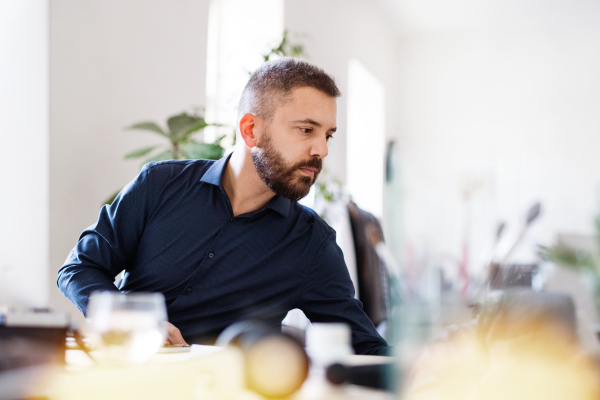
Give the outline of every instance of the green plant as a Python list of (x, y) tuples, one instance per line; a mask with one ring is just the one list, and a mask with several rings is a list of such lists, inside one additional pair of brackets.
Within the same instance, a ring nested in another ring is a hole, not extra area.
[[(124, 156), (125, 159), (138, 159), (144, 157), (148, 157), (143, 160), (142, 165), (152, 161), (158, 161), (174, 159), (199, 159), (199, 158), (216, 160), (221, 158), (224, 154), (225, 149), (221, 146), (221, 142), (227, 135), (223, 135), (212, 143), (201, 142), (195, 139), (193, 134), (211, 125), (216, 126), (216, 124), (208, 124), (196, 111), (189, 114), (185, 112), (167, 118), (167, 129), (166, 130), (154, 122), (143, 122), (137, 123), (127, 128), (129, 130), (141, 130), (151, 132), (160, 135), (168, 140), (166, 143), (147, 147), (136, 150), (129, 153)], [(115, 199), (119, 192), (118, 191), (104, 201), (105, 204), (110, 204)]]
[(321, 218), (330, 223), (328, 212), (328, 207), (325, 203), (334, 203), (344, 199), (344, 198), (348, 198), (347, 194), (341, 181), (335, 177), (331, 175), (327, 169), (323, 168), (322, 172), (314, 186), (315, 186), (315, 200), (319, 199), (325, 202), (320, 204), (315, 204), (316, 208), (315, 209)]
[(340, 200), (345, 194), (342, 182), (338, 179), (334, 177), (331, 177), (326, 169), (323, 169), (323, 172), (319, 180), (315, 183), (316, 189), (315, 195), (322, 198), (327, 202), (334, 202)]
[(597, 306), (600, 311), (600, 215), (595, 219), (596, 241), (596, 252), (591, 252), (570, 248), (561, 244), (557, 244), (548, 247), (542, 246), (538, 246), (538, 254), (543, 260), (550, 261), (581, 273), (589, 277), (593, 286)]
[(289, 39), (289, 30), (284, 30), (282, 39), (280, 43), (275, 47), (270, 50), (269, 53), (263, 55), (264, 60), (265, 62), (269, 61), (271, 57), (275, 55), (283, 57), (290, 57), (301, 58), (306, 56), (305, 49), (303, 44), (295, 43), (291, 43)]
[(169, 142), (165, 144), (152, 146), (136, 150), (125, 155), (125, 159), (136, 159), (146, 156), (151, 153), (155, 154), (144, 160), (143, 164), (153, 161), (158, 161), (172, 159), (194, 159), (198, 158), (213, 159), (218, 159), (223, 156), (224, 148), (219, 144), (225, 135), (222, 136), (213, 143), (206, 143), (197, 141), (193, 138), (193, 134), (213, 124), (207, 124), (202, 116), (195, 114), (189, 114), (185, 112), (168, 118), (167, 123), (168, 130), (164, 130), (157, 124), (153, 122), (143, 122), (135, 124), (127, 128), (130, 130), (143, 130), (156, 133), (166, 138)]

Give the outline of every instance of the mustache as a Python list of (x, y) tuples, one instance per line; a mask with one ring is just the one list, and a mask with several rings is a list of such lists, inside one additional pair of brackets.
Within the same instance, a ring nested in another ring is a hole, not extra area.
[(322, 168), (322, 159), (318, 157), (313, 157), (313, 158), (306, 160), (301, 161), (296, 163), (291, 170), (296, 170), (296, 169), (308, 167), (309, 168), (313, 168), (317, 170), (317, 172), (320, 172)]

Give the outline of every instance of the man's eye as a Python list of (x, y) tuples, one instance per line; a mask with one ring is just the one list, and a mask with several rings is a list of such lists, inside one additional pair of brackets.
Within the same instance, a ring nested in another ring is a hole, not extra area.
[(326, 141), (330, 141), (328, 140), (333, 139), (333, 135), (326, 135)]
[(302, 132), (307, 134), (312, 132), (312, 128), (300, 128), (300, 129)]

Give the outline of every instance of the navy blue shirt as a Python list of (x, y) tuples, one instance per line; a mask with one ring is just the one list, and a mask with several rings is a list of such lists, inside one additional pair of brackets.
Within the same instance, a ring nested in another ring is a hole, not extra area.
[[(300, 308), (312, 322), (345, 322), (351, 326), (354, 350), (360, 354), (384, 354), (387, 346), (363, 311), (361, 303), (354, 298), (354, 289), (341, 252), (335, 241), (335, 231), (311, 210), (276, 194), (262, 209), (234, 217), (228, 197), (221, 183), (221, 178), (229, 156), (218, 161), (200, 160), (177, 160), (148, 163), (133, 181), (124, 188), (112, 204), (102, 207), (97, 223), (86, 229), (58, 273), (58, 284), (62, 292), (85, 314), (89, 295), (95, 290), (108, 290), (161, 292), (165, 296), (169, 321), (178, 328), (187, 342), (210, 342), (224, 329), (234, 322), (247, 319), (259, 319), (267, 323), (280, 324), (289, 309)], [(113, 283), (115, 276), (125, 269), (124, 279), (118, 289)]]

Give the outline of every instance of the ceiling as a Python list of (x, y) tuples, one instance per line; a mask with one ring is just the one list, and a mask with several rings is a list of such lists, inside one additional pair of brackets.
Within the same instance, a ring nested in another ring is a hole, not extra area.
[(577, 28), (586, 27), (595, 28), (600, 25), (600, 1), (594, 0), (378, 0), (385, 12), (392, 20), (395, 27), (402, 33), (408, 33), (444, 30), (493, 29), (517, 28), (522, 29), (538, 29)]

